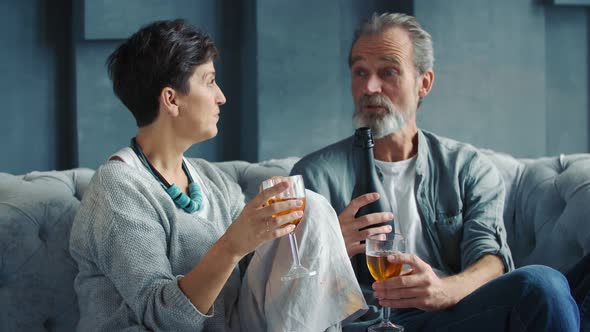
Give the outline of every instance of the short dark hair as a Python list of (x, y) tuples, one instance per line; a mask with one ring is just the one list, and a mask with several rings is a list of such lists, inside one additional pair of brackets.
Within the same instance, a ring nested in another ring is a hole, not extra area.
[(112, 80), (114, 93), (132, 113), (139, 128), (148, 125), (156, 119), (159, 109), (159, 96), (163, 88), (170, 87), (186, 95), (190, 90), (189, 79), (197, 66), (216, 59), (219, 53), (211, 37), (183, 20), (172, 20), (156, 21), (141, 28), (116, 49), (108, 58), (106, 62), (110, 79)]

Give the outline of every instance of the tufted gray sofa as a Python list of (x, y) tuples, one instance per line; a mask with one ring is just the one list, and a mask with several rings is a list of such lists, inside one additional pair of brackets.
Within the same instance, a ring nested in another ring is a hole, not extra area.
[[(0, 173), (0, 331), (73, 331), (78, 317), (76, 298), (73, 288), (76, 267), (68, 252), (69, 230), (81, 198), (94, 171), (87, 169), (75, 169), (61, 172), (33, 172), (22, 176)], [(517, 266), (538, 263), (565, 270), (590, 250), (590, 154), (584, 154), (538, 159), (518, 160), (507, 155), (486, 151), (487, 156), (497, 165), (505, 181), (507, 193), (504, 215), (509, 243)], [(251, 164), (241, 161), (226, 162), (216, 164), (242, 187), (248, 200), (257, 193), (259, 183), (268, 176), (288, 174), (297, 157)]]

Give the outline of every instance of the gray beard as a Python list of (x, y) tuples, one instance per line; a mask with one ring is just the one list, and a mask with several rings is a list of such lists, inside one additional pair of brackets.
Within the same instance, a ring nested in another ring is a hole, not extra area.
[(355, 129), (363, 127), (369, 127), (371, 130), (374, 138), (378, 139), (397, 132), (404, 127), (408, 119), (408, 114), (395, 110), (395, 107), (387, 97), (383, 96), (378, 96), (376, 104), (386, 109), (386, 114), (366, 113), (362, 113), (361, 110), (366, 104), (372, 104), (367, 101), (372, 100), (374, 105), (376, 100), (371, 97), (363, 98), (356, 103), (355, 104), (355, 110), (353, 114), (353, 124)]

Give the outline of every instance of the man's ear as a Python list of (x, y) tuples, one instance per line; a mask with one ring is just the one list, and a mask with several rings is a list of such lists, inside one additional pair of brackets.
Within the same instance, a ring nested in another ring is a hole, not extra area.
[(419, 92), (418, 90), (419, 97), (423, 98), (424, 97), (429, 93), (432, 88), (434, 81), (434, 72), (431, 68), (423, 74), (419, 76), (420, 82), (418, 82), (419, 84)]
[(172, 88), (168, 87), (164, 87), (161, 91), (159, 98), (160, 109), (170, 115), (170, 116), (175, 117), (179, 115), (178, 95), (176, 91)]

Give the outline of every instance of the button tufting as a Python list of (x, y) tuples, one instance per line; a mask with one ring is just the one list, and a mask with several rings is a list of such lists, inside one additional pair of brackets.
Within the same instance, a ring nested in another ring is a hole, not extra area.
[(559, 162), (561, 169), (561, 171), (565, 170), (565, 156), (564, 154), (560, 154), (559, 157)]
[(39, 231), (38, 235), (41, 241), (45, 242), (46, 240), (47, 242), (47, 230), (46, 232), (45, 228), (41, 228)]
[(43, 326), (45, 329), (49, 331), (54, 330), (54, 325), (55, 325), (52, 319), (50, 318), (48, 318), (48, 319), (44, 321)]

